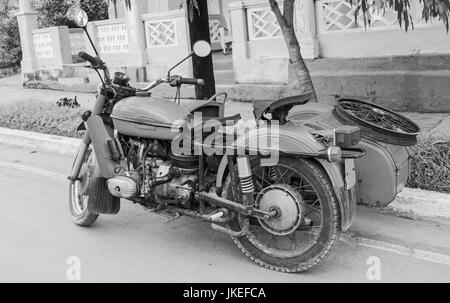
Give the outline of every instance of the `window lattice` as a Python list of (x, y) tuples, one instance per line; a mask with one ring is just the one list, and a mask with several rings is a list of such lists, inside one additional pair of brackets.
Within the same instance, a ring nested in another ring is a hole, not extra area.
[(217, 19), (210, 19), (209, 23), (209, 27), (211, 40), (212, 43), (219, 42), (221, 41), (221, 37), (219, 29), (220, 25), (220, 21)]
[(128, 52), (129, 45), (128, 42), (128, 33), (126, 24), (111, 24), (109, 25), (101, 25), (97, 27), (98, 37), (98, 46), (101, 53), (105, 54), (124, 53)]
[(271, 38), (281, 36), (282, 34), (281, 30), (274, 14), (270, 9), (259, 9), (248, 12), (249, 18), (250, 39), (256, 39)]
[[(348, 0), (325, 0), (318, 3), (323, 12), (323, 17), (324, 31), (343, 31), (356, 28), (364, 28), (364, 19), (359, 15), (355, 23), (355, 14), (356, 6), (351, 4)], [(397, 20), (396, 13), (391, 9), (386, 9), (385, 11), (381, 10), (371, 10), (369, 11), (371, 22), (369, 26), (373, 28), (378, 27), (388, 27), (396, 24)]]
[(52, 58), (53, 56), (52, 39), (50, 35), (50, 33), (36, 33), (38, 34), (33, 34), (33, 39), (35, 50), (35, 54), (37, 58)]
[(147, 41), (148, 47), (165, 46), (172, 46), (177, 44), (175, 21), (148, 21), (146, 23)]

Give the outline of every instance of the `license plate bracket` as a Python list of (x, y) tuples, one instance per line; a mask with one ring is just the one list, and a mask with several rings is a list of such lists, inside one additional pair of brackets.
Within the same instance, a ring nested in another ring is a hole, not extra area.
[(348, 190), (352, 188), (356, 185), (356, 175), (354, 161), (353, 159), (345, 159), (345, 164), (344, 162), (345, 168), (345, 181), (346, 189)]

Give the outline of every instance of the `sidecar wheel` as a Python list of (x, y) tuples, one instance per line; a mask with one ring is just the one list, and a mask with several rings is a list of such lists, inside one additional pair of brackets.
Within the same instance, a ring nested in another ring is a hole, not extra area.
[[(300, 272), (308, 270), (322, 262), (330, 253), (339, 237), (340, 232), (338, 204), (331, 182), (321, 166), (314, 161), (301, 159), (287, 158), (280, 158), (279, 164), (271, 168), (271, 172), (267, 174), (267, 167), (261, 167), (259, 159), (251, 160), (255, 189), (255, 202), (258, 207), (267, 211), (274, 209), (279, 210), (280, 217), (266, 221), (247, 216), (239, 215), (229, 226), (234, 230), (240, 230), (245, 227), (248, 231), (246, 235), (233, 239), (235, 243), (247, 257), (256, 263), (269, 269), (284, 272)], [(229, 186), (226, 192), (229, 199), (233, 196)]]

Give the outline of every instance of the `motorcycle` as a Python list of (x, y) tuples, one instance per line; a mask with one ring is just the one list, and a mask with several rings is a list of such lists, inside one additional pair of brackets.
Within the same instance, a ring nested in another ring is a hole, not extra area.
[[(174, 220), (184, 215), (207, 221), (214, 230), (228, 234), (243, 253), (256, 263), (269, 269), (285, 272), (299, 272), (308, 270), (320, 263), (329, 255), (339, 238), (340, 233), (348, 230), (355, 216), (357, 199), (356, 190), (358, 181), (355, 169), (355, 160), (362, 159), (367, 153), (361, 142), (361, 127), (350, 123), (328, 126), (302, 118), (299, 111), (294, 111), (294, 119), (290, 119), (292, 109), (304, 106), (311, 98), (310, 94), (285, 98), (255, 107), (253, 125), (246, 124), (239, 114), (231, 117), (223, 116), (227, 93), (219, 93), (200, 104), (188, 109), (181, 107), (179, 90), (182, 85), (204, 85), (204, 80), (171, 75), (172, 67), (166, 78), (157, 80), (142, 89), (131, 87), (129, 78), (124, 73), (117, 73), (111, 78), (107, 65), (103, 62), (93, 44), (96, 57), (80, 51), (79, 56), (88, 62), (98, 73), (102, 81), (92, 110), (84, 112), (79, 130), (86, 130), (71, 170), (69, 202), (72, 220), (79, 226), (91, 226), (100, 215), (119, 213), (121, 198), (141, 205), (155, 214)], [(150, 90), (165, 82), (178, 90), (174, 101), (153, 97)], [(194, 44), (192, 53), (174, 66), (178, 66), (193, 56), (206, 57), (212, 51), (208, 42), (199, 41)], [(73, 6), (68, 13), (69, 18), (86, 31), (87, 15), (79, 6)]]

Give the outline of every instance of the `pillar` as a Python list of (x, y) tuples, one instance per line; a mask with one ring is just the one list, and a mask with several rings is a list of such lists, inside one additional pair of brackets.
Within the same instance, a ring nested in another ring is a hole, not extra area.
[(145, 38), (144, 24), (141, 18), (141, 13), (146, 11), (142, 8), (144, 8), (144, 1), (140, 0), (130, 0), (131, 7), (127, 8), (126, 17), (127, 15), (129, 38), (129, 53), (128, 55), (130, 59), (128, 66), (133, 67), (144, 67), (147, 62), (145, 50), (146, 46), (145, 43), (146, 39)]
[(22, 61), (21, 63), (22, 73), (30, 72), (37, 69), (37, 62), (35, 54), (33, 36), (32, 31), (38, 28), (38, 21), (37, 12), (33, 11), (31, 5), (31, 1), (27, 0), (19, 0), (19, 11), (16, 15), (18, 22), (21, 43), (22, 53)]
[(245, 64), (248, 58), (248, 49), (247, 44), (248, 38), (245, 7), (242, 1), (233, 2), (229, 5), (231, 25), (233, 34), (233, 52), (232, 50), (234, 75), (236, 82), (241, 82), (241, 76), (242, 66), (246, 66)]
[(306, 59), (313, 59), (319, 57), (319, 43), (317, 38), (316, 23), (316, 19), (315, 0), (302, 0), (300, 1), (295, 1), (296, 21), (296, 31), (297, 37), (300, 43), (302, 56)]

